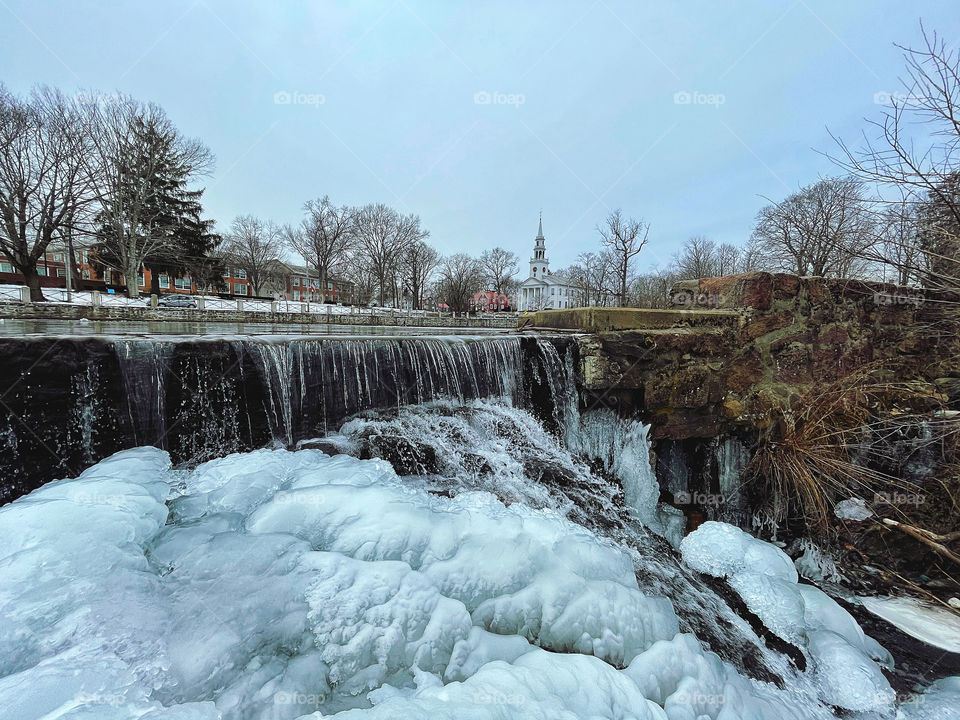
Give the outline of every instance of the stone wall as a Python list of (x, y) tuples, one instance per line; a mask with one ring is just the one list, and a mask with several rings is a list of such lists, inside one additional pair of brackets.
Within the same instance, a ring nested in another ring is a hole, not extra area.
[(407, 316), (401, 311), (393, 315), (364, 315), (291, 312), (262, 312), (231, 310), (202, 310), (187, 308), (124, 307), (31, 303), (0, 303), (0, 318), (60, 320), (137, 321), (148, 322), (164, 321), (177, 322), (207, 322), (383, 326), (483, 328), (516, 328), (516, 319), (511, 316), (500, 318), (439, 317)]

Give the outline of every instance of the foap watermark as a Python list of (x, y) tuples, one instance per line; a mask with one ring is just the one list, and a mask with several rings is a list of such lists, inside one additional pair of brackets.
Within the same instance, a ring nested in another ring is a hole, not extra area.
[(671, 300), (672, 304), (677, 306), (715, 308), (723, 307), (726, 301), (725, 295), (718, 293), (695, 292), (684, 290), (673, 293)]
[(495, 691), (478, 691), (473, 694), (473, 700), (475, 704), (492, 705), (506, 705), (517, 706), (522, 705), (525, 701), (525, 696), (518, 694), (508, 694)]
[(496, 91), (490, 92), (483, 90), (474, 93), (473, 97), (475, 105), (505, 105), (517, 108), (521, 105), (525, 104), (525, 95), (518, 93), (507, 93)]
[(910, 293), (892, 292), (888, 293), (880, 292), (875, 292), (873, 296), (874, 305), (911, 305), (918, 307), (924, 303), (924, 297), (919, 295)]
[(315, 492), (293, 492), (281, 491), (276, 493), (274, 500), (277, 504), (317, 506), (325, 504), (326, 500), (322, 494)]
[(113, 105), (122, 103), (124, 99), (123, 95), (119, 93), (107, 93), (88, 91), (81, 91), (74, 94), (74, 101), (81, 105)]
[(74, 493), (70, 498), (74, 503), (82, 505), (110, 505), (117, 506), (122, 504), (124, 500), (124, 495), (120, 494), (110, 494), (100, 493), (93, 491), (85, 491), (81, 490)]
[(292, 705), (300, 707), (308, 706), (317, 709), (327, 700), (326, 695), (321, 693), (307, 693), (282, 691), (274, 694), (274, 705)]
[(123, 694), (115, 693), (95, 693), (81, 692), (74, 696), (75, 701), (80, 704), (91, 705), (107, 705), (115, 707), (119, 707), (125, 703), (126, 699)]
[(873, 99), (874, 103), (878, 105), (891, 106), (896, 105), (901, 107), (906, 106), (920, 106), (924, 104), (923, 98), (909, 93), (899, 92), (878, 91), (874, 93)]
[(704, 693), (695, 690), (678, 692), (670, 697), (671, 703), (693, 706), (701, 708), (708, 707), (717, 707), (723, 705), (726, 701), (726, 697), (722, 694), (714, 694)]
[(689, 506), (694, 505), (704, 507), (714, 507), (719, 506), (725, 503), (726, 499), (724, 494), (700, 492), (679, 491), (674, 493), (674, 504), (680, 506)]
[(317, 108), (321, 105), (325, 104), (326, 100), (324, 94), (281, 90), (276, 92), (273, 97), (274, 104), (279, 105), (305, 105)]
[(893, 506), (900, 506), (907, 505), (918, 506), (926, 503), (926, 496), (921, 493), (874, 491), (873, 502), (877, 504), (885, 504)]
[(708, 93), (697, 91), (692, 91), (680, 90), (675, 93), (673, 97), (674, 104), (679, 105), (706, 105), (718, 108), (726, 102), (726, 98), (724, 94), (720, 93)]

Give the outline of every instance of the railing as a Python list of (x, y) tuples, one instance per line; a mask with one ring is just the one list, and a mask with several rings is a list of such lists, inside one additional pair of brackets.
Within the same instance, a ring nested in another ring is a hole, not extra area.
[(0, 285), (0, 302), (14, 302), (19, 303), (24, 301), (24, 291), (27, 290), (26, 286), (22, 286)]
[[(389, 323), (405, 324), (406, 320), (417, 318), (458, 319), (469, 317), (482, 320), (509, 318), (507, 313), (482, 313), (470, 316), (465, 313), (453, 313), (446, 311), (380, 307), (365, 307), (282, 299), (274, 301), (264, 299), (239, 297), (226, 298), (209, 295), (192, 295), (177, 293), (166, 296), (195, 300), (198, 311), (211, 310), (260, 313), (307, 313), (318, 316), (340, 316), (339, 322), (348, 322), (347, 317), (362, 318), (377, 317)], [(64, 288), (43, 288), (45, 304), (138, 308), (149, 309), (153, 307), (151, 294), (144, 294), (137, 298), (130, 298), (123, 294), (98, 291), (72, 291), (68, 293)], [(0, 303), (30, 303), (27, 286), (11, 285), (0, 285)], [(169, 309), (181, 309), (174, 305)]]
[(242, 308), (244, 311), (255, 312), (273, 312), (273, 301), (257, 300), (250, 300), (242, 299)]
[[(150, 295), (144, 295), (137, 298), (132, 298), (119, 294), (112, 294), (100, 293), (100, 304), (104, 306), (113, 307), (137, 307), (139, 308), (150, 307)], [(90, 301), (82, 304), (92, 304), (92, 299)], [(89, 294), (92, 298), (92, 293)]]
[(209, 296), (203, 296), (203, 304), (204, 310), (237, 310), (237, 304), (236, 300)]

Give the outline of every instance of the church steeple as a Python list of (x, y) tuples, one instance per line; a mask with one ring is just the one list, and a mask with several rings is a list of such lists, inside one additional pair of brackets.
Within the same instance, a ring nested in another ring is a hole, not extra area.
[(533, 254), (530, 260), (530, 276), (534, 278), (541, 278), (549, 274), (549, 261), (546, 257), (545, 248), (545, 239), (543, 235), (542, 224), (542, 213), (541, 211), (538, 227), (538, 231), (535, 242)]

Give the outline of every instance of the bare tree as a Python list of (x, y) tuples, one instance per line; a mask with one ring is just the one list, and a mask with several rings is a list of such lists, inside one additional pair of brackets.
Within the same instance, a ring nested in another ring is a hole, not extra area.
[(715, 272), (717, 276), (724, 276), (734, 274), (739, 272), (742, 251), (740, 247), (731, 243), (722, 243), (717, 247), (716, 256), (716, 265)]
[(81, 161), (89, 150), (79, 107), (56, 90), (44, 88), (35, 89), (27, 102), (17, 98), (0, 85), (0, 249), (25, 278), (33, 301), (44, 300), (37, 265), (54, 240), (70, 232), (80, 206), (89, 199), (90, 180)]
[(306, 216), (298, 228), (285, 228), (283, 234), (287, 242), (306, 262), (317, 270), (322, 300), (326, 302), (328, 277), (345, 259), (346, 253), (355, 235), (355, 210), (348, 206), (335, 206), (326, 195), (318, 200), (309, 200), (304, 206)]
[(265, 222), (251, 215), (242, 215), (234, 219), (229, 232), (225, 237), (224, 250), (224, 260), (232, 266), (243, 270), (255, 296), (259, 295), (264, 285), (270, 281), (275, 273), (275, 262), (283, 246), (279, 229), (270, 222)]
[(411, 308), (416, 309), (423, 309), (423, 295), (440, 260), (439, 253), (421, 240), (411, 244), (407, 249), (402, 258), (402, 271), (405, 278), (404, 283), (411, 296)]
[(671, 292), (674, 282), (679, 279), (675, 273), (669, 270), (656, 270), (638, 275), (631, 284), (631, 294), (633, 302), (637, 307), (650, 308), (667, 308), (671, 306)]
[(354, 216), (354, 225), (359, 245), (369, 269), (375, 277), (379, 296), (379, 304), (384, 305), (393, 284), (393, 279), (399, 260), (410, 245), (429, 237), (429, 232), (421, 228), (419, 216), (413, 215), (402, 215), (393, 209), (383, 204), (370, 204), (361, 208)]
[(627, 296), (631, 265), (631, 261), (642, 249), (648, 241), (649, 231), (649, 225), (641, 220), (631, 219), (625, 221), (619, 208), (610, 213), (603, 224), (597, 228), (601, 236), (603, 244), (610, 252), (613, 259), (615, 275), (618, 285), (619, 305), (623, 307), (627, 305)]
[(503, 293), (506, 285), (516, 276), (519, 270), (519, 262), (516, 254), (501, 247), (497, 247), (491, 250), (486, 250), (481, 254), (480, 261), (492, 290), (498, 294)]
[(886, 233), (881, 248), (884, 263), (898, 265), (909, 262), (911, 271), (931, 287), (960, 288), (960, 195), (956, 173), (960, 165), (960, 53), (934, 32), (927, 32), (921, 23), (923, 45), (918, 49), (901, 46), (907, 71), (901, 81), (903, 91), (889, 95), (887, 108), (879, 119), (870, 121), (859, 147), (855, 148), (834, 136), (840, 154), (832, 159), (846, 171), (879, 188), (886, 208), (881, 214), (888, 229), (890, 212), (900, 212), (903, 216), (901, 224), (906, 229), (911, 217), (922, 213), (923, 207), (932, 208), (937, 219), (926, 227), (920, 245), (921, 258), (913, 254), (915, 237), (909, 232)]
[(683, 279), (695, 279), (719, 275), (718, 269), (719, 261), (719, 250), (715, 242), (704, 236), (698, 235), (688, 239), (675, 256), (674, 263), (678, 275)]
[(782, 201), (763, 208), (759, 213), (752, 237), (762, 247), (772, 267), (802, 275), (850, 277), (877, 239), (870, 208), (864, 196), (862, 184), (855, 178), (827, 178), (804, 188)]
[(478, 260), (464, 253), (459, 253), (443, 258), (438, 267), (438, 296), (443, 298), (449, 307), (455, 312), (464, 312), (468, 310), (470, 297), (483, 286), (484, 278), (484, 269)]
[(739, 251), (738, 261), (734, 272), (739, 273), (745, 273), (758, 271), (763, 269), (765, 264), (764, 255), (760, 240), (752, 235)]
[(579, 255), (577, 261), (567, 270), (568, 276), (577, 293), (576, 304), (582, 306), (595, 306), (602, 307), (608, 305), (611, 297), (615, 295), (616, 291), (610, 287), (614, 276), (614, 261), (612, 255), (608, 252), (597, 253), (586, 252)]
[(99, 258), (106, 265), (122, 272), (130, 297), (139, 297), (138, 276), (146, 257), (169, 255), (170, 229), (166, 224), (168, 209), (164, 204), (162, 176), (166, 175), (185, 179), (210, 172), (213, 164), (213, 155), (199, 140), (184, 138), (158, 105), (140, 103), (122, 95), (106, 103), (88, 104), (88, 128), (93, 152), (86, 156), (88, 172), (97, 179)]

